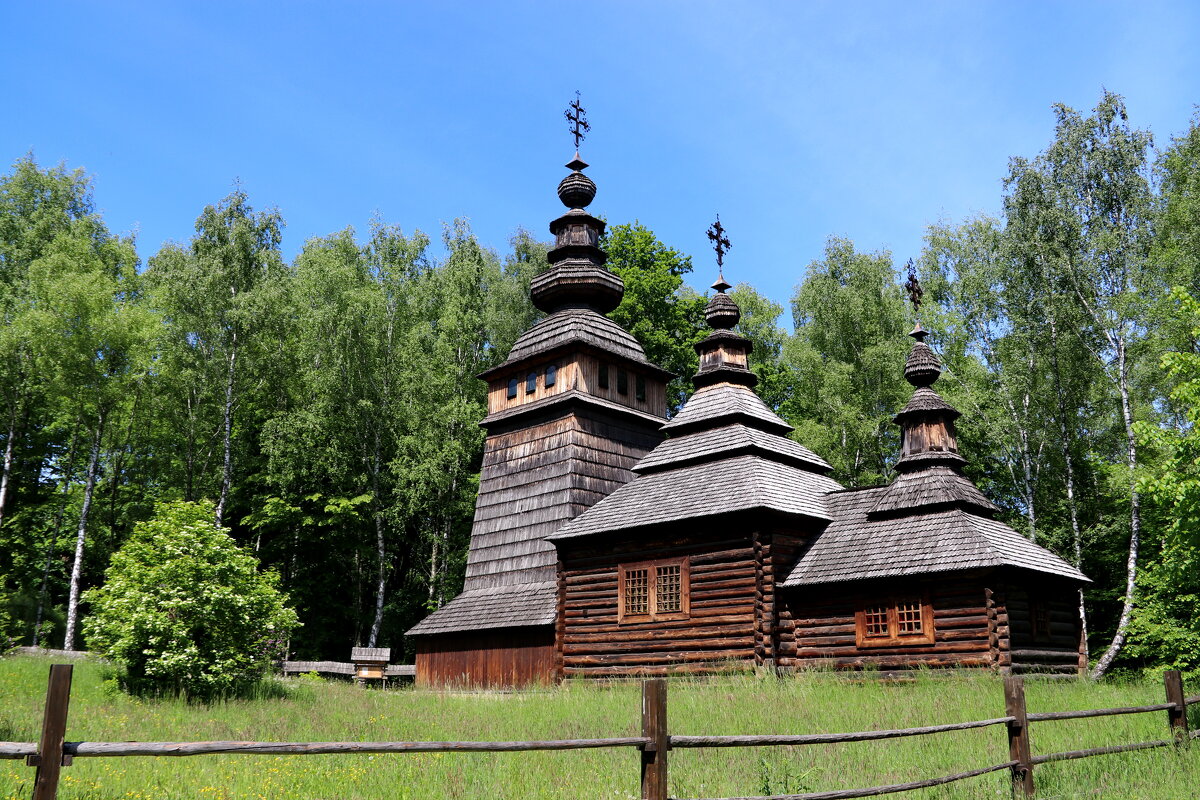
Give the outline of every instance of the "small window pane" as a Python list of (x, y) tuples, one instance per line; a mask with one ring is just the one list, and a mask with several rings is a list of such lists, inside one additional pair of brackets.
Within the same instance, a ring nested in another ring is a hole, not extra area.
[(617, 374), (617, 390), (619, 394), (628, 394), (628, 373), (622, 369), (618, 369)]
[(897, 603), (897, 614), (898, 636), (923, 634), (923, 622), (920, 602), (902, 601)]
[(644, 614), (649, 613), (649, 576), (647, 568), (631, 569), (625, 571), (625, 614)]
[(605, 364), (599, 366), (598, 381), (599, 388), (604, 389), (609, 389), (609, 366)]
[(507, 398), (511, 399), (516, 397), (518, 392), (518, 380), (514, 377), (508, 382)]
[(545, 386), (548, 387), (554, 386), (556, 382), (556, 377), (557, 369), (555, 365), (551, 365), (547, 367), (545, 377)]
[(646, 397), (646, 385), (644, 376), (638, 374), (635, 378), (635, 396), (638, 401), (645, 401)]
[(656, 612), (661, 613), (677, 612), (681, 610), (681, 565), (676, 564), (656, 567)]
[(526, 393), (531, 393), (536, 391), (537, 375), (535, 371), (528, 374), (526, 380), (525, 389)]
[(877, 606), (875, 607), (868, 607), (865, 611), (865, 635), (868, 637), (888, 637), (888, 610), (886, 606)]

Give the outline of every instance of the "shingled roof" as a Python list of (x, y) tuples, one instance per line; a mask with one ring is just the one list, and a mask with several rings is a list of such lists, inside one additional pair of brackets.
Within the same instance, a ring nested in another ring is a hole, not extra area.
[(886, 496), (889, 486), (833, 493), (825, 501), (834, 519), (805, 551), (784, 582), (785, 588), (908, 575), (958, 571), (988, 567), (1013, 566), (1083, 582), (1088, 580), (1077, 568), (998, 521), (957, 508), (888, 519), (872, 519), (869, 512)]
[(639, 365), (646, 371), (668, 377), (674, 375), (648, 361), (641, 346), (633, 336), (613, 321), (591, 307), (567, 307), (556, 310), (537, 322), (517, 339), (504, 363), (480, 374), (485, 377), (504, 371), (516, 363), (566, 348), (584, 346)]
[(830, 519), (823, 500), (824, 494), (841, 488), (840, 484), (824, 475), (757, 455), (744, 455), (647, 474), (639, 475), (547, 538), (555, 542), (603, 533), (683, 520), (697, 519), (731, 512), (761, 509), (825, 520)]
[(449, 633), (468, 630), (548, 625), (555, 621), (556, 607), (556, 581), (534, 582), (488, 589), (466, 590), (406, 633), (409, 637)]
[(746, 368), (750, 342), (729, 330), (738, 320), (737, 306), (721, 289), (710, 302), (707, 317), (722, 335), (709, 337), (696, 346), (702, 356), (697, 391), (662, 430), (671, 436), (634, 466), (635, 478), (546, 538), (556, 543), (605, 533), (744, 511), (765, 510), (823, 521), (830, 520), (823, 497), (842, 486), (825, 475), (831, 467), (811, 451), (781, 435), (791, 430), (750, 388), (755, 376)]

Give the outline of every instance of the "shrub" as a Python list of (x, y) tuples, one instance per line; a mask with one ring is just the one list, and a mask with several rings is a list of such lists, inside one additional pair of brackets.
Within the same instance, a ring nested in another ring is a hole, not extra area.
[(124, 665), (129, 689), (180, 694), (204, 700), (244, 691), (263, 677), (279, 644), (298, 623), (296, 613), (285, 605), (287, 597), (277, 589), (278, 576), (271, 572), (259, 572), (257, 558), (241, 549), (223, 528), (214, 525), (212, 503), (173, 502), (158, 505), (154, 519), (138, 524), (131, 538), (114, 554), (103, 586), (85, 593), (93, 612), (83, 625), (90, 649)]

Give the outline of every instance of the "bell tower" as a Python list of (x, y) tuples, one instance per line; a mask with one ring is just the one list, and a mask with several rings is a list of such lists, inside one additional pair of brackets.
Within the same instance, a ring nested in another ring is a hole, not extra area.
[(554, 625), (557, 614), (557, 554), (547, 536), (632, 478), (631, 468), (663, 438), (659, 430), (666, 420), (666, 382), (674, 375), (648, 362), (637, 339), (604, 315), (619, 306), (624, 290), (622, 279), (605, 267), (606, 256), (598, 243), (606, 223), (585, 211), (596, 195), (596, 184), (582, 172), (588, 166), (576, 153), (556, 191), (568, 211), (549, 225), (556, 242), (548, 255), (550, 267), (531, 281), (531, 299), (547, 315), (517, 339), (506, 361), (478, 376), (488, 383), (488, 414), (480, 424), (488, 430), (463, 592), (408, 632), (417, 642), (417, 682), (431, 684), (511, 685), (554, 679)]

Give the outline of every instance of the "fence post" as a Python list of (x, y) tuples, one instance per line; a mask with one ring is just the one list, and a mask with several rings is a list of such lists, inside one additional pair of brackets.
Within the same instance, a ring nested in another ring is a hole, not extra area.
[(667, 762), (669, 745), (667, 721), (667, 687), (665, 679), (643, 680), (642, 707), (642, 735), (651, 740), (641, 751), (641, 784), (643, 800), (668, 800), (668, 766)]
[(55, 664), (50, 667), (42, 730), (37, 755), (27, 757), (26, 763), (37, 768), (34, 785), (33, 800), (55, 800), (61, 767), (70, 763), (70, 756), (64, 757), (63, 751), (73, 669), (70, 664)]
[(1010, 750), (1010, 760), (1018, 762), (1012, 769), (1012, 777), (1014, 792), (1019, 792), (1021, 797), (1030, 798), (1035, 796), (1030, 750), (1030, 740), (1023, 683), (1019, 676), (1005, 676), (1004, 682), (1006, 714), (1015, 720), (1007, 724)]
[(1169, 670), (1164, 673), (1164, 680), (1166, 696), (1166, 702), (1173, 703), (1174, 707), (1167, 710), (1168, 721), (1172, 735), (1177, 745), (1189, 740), (1184, 690), (1181, 674), (1178, 670)]

